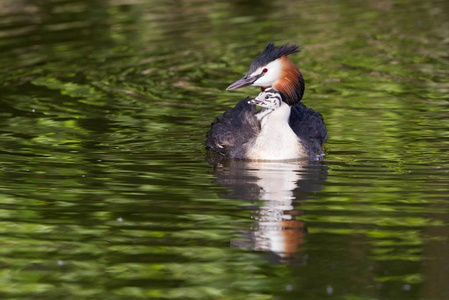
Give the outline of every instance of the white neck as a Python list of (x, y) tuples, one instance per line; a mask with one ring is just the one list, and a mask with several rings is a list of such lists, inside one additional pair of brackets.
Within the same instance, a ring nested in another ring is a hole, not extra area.
[(272, 110), (272, 112), (266, 115), (264, 118), (265, 119), (262, 126), (262, 131), (267, 125), (268, 124), (275, 125), (281, 123), (287, 123), (288, 125), (288, 121), (290, 114), (291, 110), (289, 106), (285, 103), (281, 103), (281, 105), (279, 108)]
[[(301, 145), (297, 135), (294, 133), (289, 124), (290, 108), (286, 103), (282, 103), (280, 107), (263, 116), (261, 122), (261, 131), (251, 147), (250, 147), (247, 155), (249, 159), (260, 160), (279, 160), (294, 159), (300, 157), (305, 156), (305, 152)], [(266, 113), (266, 111), (261, 113)]]

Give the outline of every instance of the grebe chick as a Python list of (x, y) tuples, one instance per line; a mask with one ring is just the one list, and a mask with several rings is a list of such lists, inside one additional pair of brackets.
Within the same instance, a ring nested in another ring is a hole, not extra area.
[[(206, 148), (229, 158), (278, 160), (290, 159), (294, 152), (297, 158), (304, 157), (315, 158), (323, 155), (323, 144), (327, 139), (327, 131), (321, 114), (307, 107), (300, 102), (303, 96), (305, 86), (302, 74), (287, 55), (299, 52), (299, 46), (292, 44), (288, 44), (278, 47), (273, 44), (269, 43), (262, 54), (253, 61), (244, 77), (230, 85), (226, 90), (231, 90), (247, 86), (260, 86), (263, 93), (266, 89), (268, 93), (277, 94), (281, 99), (280, 106), (269, 112), (265, 110), (257, 114), (255, 106), (250, 103), (248, 97), (239, 102), (235, 107), (218, 116), (212, 124), (207, 134)], [(279, 128), (286, 131), (282, 133), (283, 143), (287, 137), (292, 138), (287, 144), (295, 149), (284, 150), (278, 144), (278, 154), (272, 149), (265, 151), (260, 147), (267, 147), (268, 140), (278, 138), (274, 132), (280, 133)], [(267, 127), (265, 122), (272, 118), (271, 125)], [(291, 128), (285, 127), (285, 122)], [(262, 134), (261, 140), (257, 138)], [(259, 150), (262, 154), (258, 155)]]
[(282, 101), (282, 97), (279, 92), (272, 88), (267, 88), (254, 99), (249, 101), (249, 103), (265, 108), (255, 115), (260, 123), (260, 131), (256, 138), (248, 145), (247, 158), (253, 160), (281, 160), (294, 159), (307, 156), (307, 151), (302, 145), (298, 137), (289, 125), (289, 120), (291, 109), (286, 103)]
[(248, 101), (249, 104), (260, 106), (260, 107), (265, 108), (259, 112), (255, 115), (263, 127), (264, 123), (262, 120), (267, 120), (263, 118), (270, 113), (275, 109), (281, 106), (282, 99), (280, 93), (275, 90), (271, 88), (260, 93), (257, 97), (253, 99)]

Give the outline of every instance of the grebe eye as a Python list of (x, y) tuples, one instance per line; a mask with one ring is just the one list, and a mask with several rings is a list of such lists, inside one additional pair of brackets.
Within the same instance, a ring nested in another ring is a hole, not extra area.
[(268, 71), (267, 67), (266, 69), (265, 67), (262, 72), (265, 73)]
[(268, 99), (269, 98), (268, 94), (266, 97), (265, 95), (265, 99)]

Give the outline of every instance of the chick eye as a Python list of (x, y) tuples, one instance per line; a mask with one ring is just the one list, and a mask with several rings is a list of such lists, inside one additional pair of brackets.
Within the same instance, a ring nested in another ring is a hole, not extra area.
[(265, 73), (268, 71), (267, 67), (266, 69), (265, 67), (262, 72)]
[(266, 97), (265, 95), (265, 99), (268, 99), (269, 98), (268, 94)]

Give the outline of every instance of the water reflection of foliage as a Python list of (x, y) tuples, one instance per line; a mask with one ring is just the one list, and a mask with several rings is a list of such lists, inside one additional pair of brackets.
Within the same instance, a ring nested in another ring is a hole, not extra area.
[[(392, 1), (334, 2), (318, 6), (310, 1), (261, 1), (255, 9), (246, 2), (84, 1), (18, 1), (0, 1), (2, 20), (0, 47), (2, 110), (2, 265), (2, 293), (16, 297), (115, 296), (182, 298), (269, 298), (290, 289), (307, 297), (325, 296), (326, 285), (334, 279), (335, 294), (391, 298), (392, 290), (400, 298), (409, 298), (407, 292), (394, 284), (423, 284), (423, 294), (435, 299), (447, 299), (444, 289), (447, 277), (440, 269), (446, 264), (447, 214), (447, 65), (447, 2)], [(227, 248), (230, 239), (235, 238), (235, 223), (251, 219), (251, 212), (235, 208), (242, 202), (215, 196), (220, 190), (211, 184), (215, 177), (205, 174), (209, 169), (202, 159), (203, 135), (213, 117), (254, 90), (246, 89), (231, 94), (222, 91), (228, 84), (241, 75), (266, 42), (298, 42), (304, 46), (304, 53), (292, 58), (301, 66), (307, 81), (306, 104), (323, 113), (329, 128), (328, 156), (329, 175), (323, 191), (300, 205), (309, 213), (297, 217), (298, 221), (307, 222), (310, 233), (302, 250), (311, 258), (301, 270), (270, 265), (257, 254)], [(381, 283), (391, 288), (379, 288), (373, 283)]]

